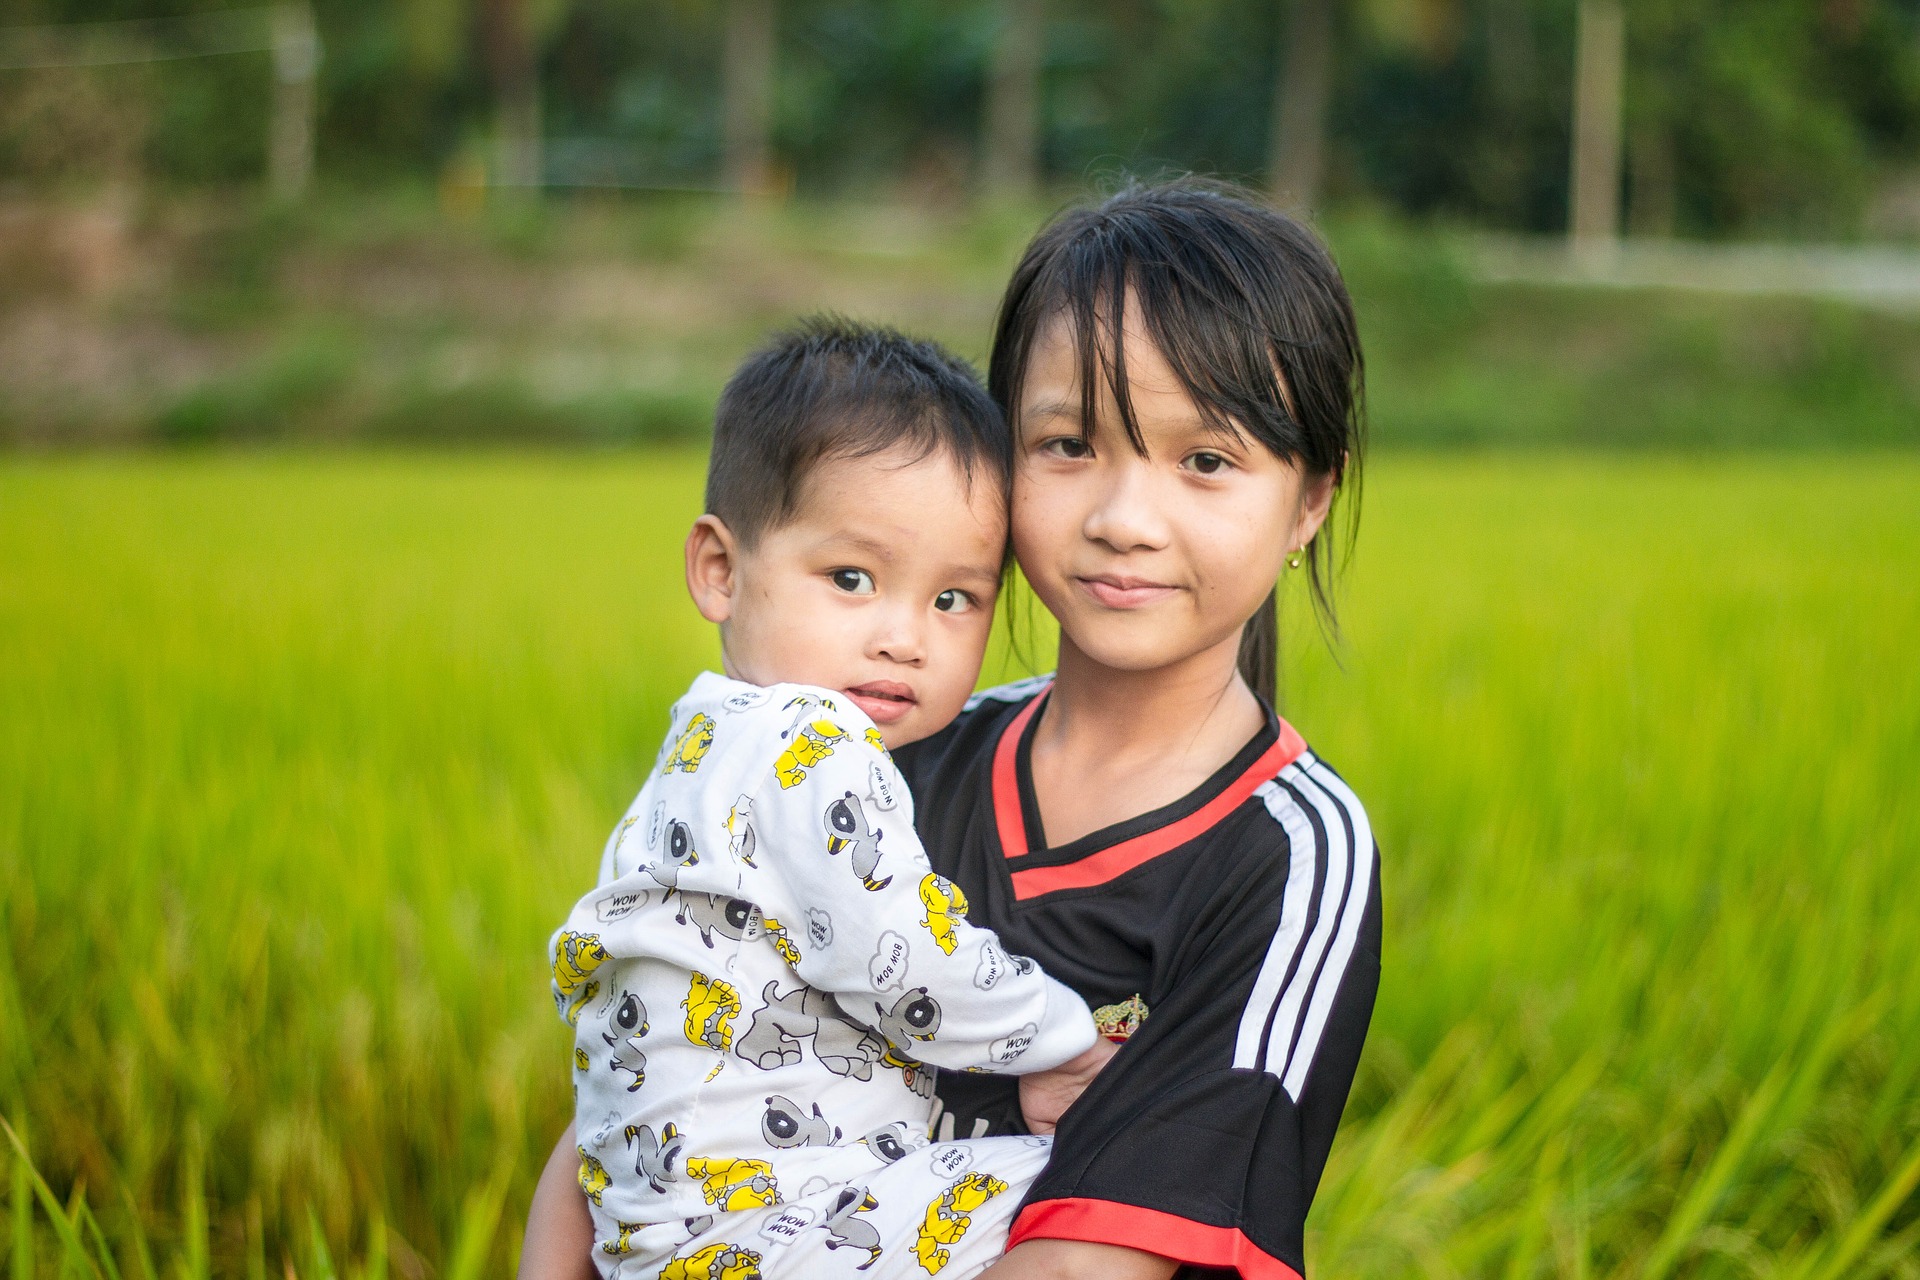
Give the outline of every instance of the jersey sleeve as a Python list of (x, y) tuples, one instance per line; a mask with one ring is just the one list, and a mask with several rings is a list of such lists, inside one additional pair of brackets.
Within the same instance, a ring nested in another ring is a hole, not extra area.
[(876, 733), (826, 714), (792, 730), (781, 753), (751, 797), (751, 816), (763, 909), (787, 959), (804, 982), (832, 994), (847, 1016), (877, 1031), (902, 1053), (941, 1068), (1026, 1073), (1059, 1065), (1089, 1048), (1097, 1037), (1090, 1012), (1080, 996), (1025, 961), (1012, 958), (993, 933), (968, 922), (966, 898), (956, 884), (934, 872), (913, 825), (912, 799)]
[(1285, 830), (1286, 868), (1276, 869), (1273, 858), (1246, 859), (1186, 917), (1188, 944), (1150, 998), (1147, 1019), (1059, 1123), (1052, 1163), (1032, 1189), (1012, 1229), (1010, 1245), (1036, 1238), (1088, 1240), (1137, 1248), (1198, 1267), (1225, 1269), (1256, 1280), (1298, 1280), (1304, 1272), (1304, 1225), (1358, 1062), (1377, 991), (1381, 926), (1377, 850), (1359, 807), (1332, 800), (1337, 780), (1330, 772), (1311, 799), (1273, 783), (1265, 804)]

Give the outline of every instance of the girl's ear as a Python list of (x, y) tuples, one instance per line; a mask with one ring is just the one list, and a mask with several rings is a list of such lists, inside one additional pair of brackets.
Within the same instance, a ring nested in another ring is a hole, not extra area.
[(687, 587), (692, 601), (704, 619), (713, 624), (725, 623), (731, 616), (736, 573), (738, 568), (738, 547), (732, 531), (716, 516), (707, 513), (696, 520), (687, 537), (685, 545), (685, 566)]
[(1322, 474), (1304, 476), (1302, 484), (1299, 511), (1291, 547), (1305, 547), (1317, 533), (1328, 517), (1338, 482), (1338, 473), (1330, 471)]

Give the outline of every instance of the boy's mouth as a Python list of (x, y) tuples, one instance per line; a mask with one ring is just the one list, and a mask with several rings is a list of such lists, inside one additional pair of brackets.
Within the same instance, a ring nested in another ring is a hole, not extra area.
[(899, 682), (879, 680), (845, 688), (843, 692), (850, 698), (877, 724), (888, 724), (898, 721), (918, 705), (911, 688)]

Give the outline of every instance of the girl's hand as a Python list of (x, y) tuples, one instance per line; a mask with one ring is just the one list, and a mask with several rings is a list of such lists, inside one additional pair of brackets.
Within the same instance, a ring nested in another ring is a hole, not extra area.
[(1060, 1118), (1119, 1049), (1119, 1045), (1100, 1037), (1088, 1050), (1058, 1067), (1019, 1076), (1019, 1097), (1024, 1120), (1029, 1130), (1038, 1136), (1054, 1133)]

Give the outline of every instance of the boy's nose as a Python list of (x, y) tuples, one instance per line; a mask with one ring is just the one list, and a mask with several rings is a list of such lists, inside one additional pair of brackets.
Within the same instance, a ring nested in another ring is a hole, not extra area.
[(908, 665), (920, 665), (926, 660), (925, 630), (917, 618), (908, 616), (905, 610), (890, 611), (882, 627), (873, 634), (868, 647), (869, 655)]

